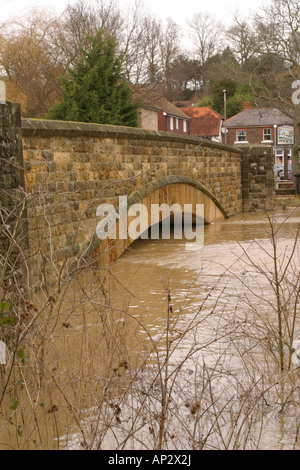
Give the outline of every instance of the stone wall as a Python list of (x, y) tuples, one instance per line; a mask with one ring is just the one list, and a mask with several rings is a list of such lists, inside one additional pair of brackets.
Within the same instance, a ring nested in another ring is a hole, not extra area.
[[(4, 104), (0, 104), (0, 271), (0, 279), (3, 275), (7, 280), (10, 275), (10, 266), (14, 263), (15, 272), (18, 271), (20, 258), (17, 246), (25, 246), (26, 237), (24, 235), (26, 228), (26, 209), (23, 203), (24, 199), (24, 178), (22, 154), (21, 119), (20, 107), (17, 103), (8, 103)], [(10, 255), (9, 264), (5, 263), (5, 256), (9, 253)]]
[(273, 158), (272, 149), (261, 146), (257, 147), (247, 148), (243, 147), (242, 168), (243, 203), (243, 211), (247, 212), (256, 211), (269, 211), (274, 209), (275, 187), (274, 181)]
[(22, 154), (21, 123), (20, 107), (13, 103), (8, 103), (6, 104), (0, 104), (0, 192), (0, 202), (3, 207), (11, 208), (14, 207), (14, 190), (23, 184), (23, 176), (19, 169), (23, 167)]

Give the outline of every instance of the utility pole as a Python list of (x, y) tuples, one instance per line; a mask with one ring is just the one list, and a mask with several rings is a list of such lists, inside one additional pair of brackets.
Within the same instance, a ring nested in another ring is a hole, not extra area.
[(226, 110), (227, 104), (227, 95), (226, 90), (223, 90), (224, 96), (224, 123), (225, 139), (225, 144), (227, 144), (227, 112), (227, 108)]
[(288, 153), (286, 148), (285, 147), (283, 151), (284, 167), (284, 179), (287, 180), (288, 180)]

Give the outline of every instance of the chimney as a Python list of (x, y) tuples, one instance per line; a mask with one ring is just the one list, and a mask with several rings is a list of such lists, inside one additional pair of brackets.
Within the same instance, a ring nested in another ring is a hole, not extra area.
[(243, 108), (242, 110), (244, 111), (249, 109), (253, 109), (253, 105), (252, 103), (247, 101), (248, 102), (243, 102), (242, 104)]

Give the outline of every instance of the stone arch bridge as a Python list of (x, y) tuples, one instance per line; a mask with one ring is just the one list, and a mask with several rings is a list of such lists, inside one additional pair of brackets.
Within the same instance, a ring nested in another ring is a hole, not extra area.
[[(273, 208), (273, 180), (272, 159), (265, 149), (258, 148), (246, 151), (194, 137), (139, 129), (72, 122), (20, 119), (18, 108), (9, 103), (1, 106), (10, 112), (11, 119), (2, 119), (2, 132), (9, 134), (11, 142), (17, 142), (18, 160), (25, 167), (23, 184), (27, 194), (33, 194), (32, 202), (27, 207), (28, 243), (32, 256), (32, 269), (33, 283), (39, 284), (40, 269), (38, 257), (41, 252), (47, 257), (51, 250), (51, 259), (57, 268), (69, 272), (92, 255), (100, 255), (103, 248), (95, 234), (98, 221), (96, 210), (100, 204), (109, 203), (117, 207), (119, 196), (128, 196), (129, 206), (134, 203), (142, 203), (149, 207), (152, 203), (185, 204), (204, 204), (205, 222), (221, 220), (246, 210)], [(116, 259), (130, 243), (126, 240), (106, 247), (110, 260)], [(55, 282), (56, 273), (49, 268), (48, 279), (50, 284)], [(34, 252), (39, 244), (39, 253)]]

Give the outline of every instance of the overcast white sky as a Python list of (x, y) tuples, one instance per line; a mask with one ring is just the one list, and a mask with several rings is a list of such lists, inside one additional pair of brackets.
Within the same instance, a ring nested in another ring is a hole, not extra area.
[[(218, 18), (229, 24), (235, 10), (238, 9), (243, 17), (247, 15), (251, 11), (257, 10), (259, 6), (266, 5), (270, 0), (208, 0), (147, 0), (145, 3), (150, 11), (159, 17), (164, 18), (170, 17), (179, 24), (184, 25), (187, 18), (194, 12), (207, 11), (213, 14)], [(46, 7), (50, 7), (59, 13), (64, 7), (68, 1), (76, 3), (76, 0), (0, 0), (0, 22), (14, 16), (21, 16), (29, 8), (35, 5)], [(135, 0), (119, 0), (120, 5), (126, 5), (126, 3), (134, 3)]]

